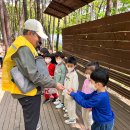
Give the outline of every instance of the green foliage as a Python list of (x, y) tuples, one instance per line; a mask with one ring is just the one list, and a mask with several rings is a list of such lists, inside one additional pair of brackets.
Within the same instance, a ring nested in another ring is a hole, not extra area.
[[(60, 22), (60, 28), (58, 29), (57, 30), (58, 20), (56, 17), (55, 22), (55, 26), (54, 33), (57, 34), (59, 32), (61, 35), (63, 28), (79, 24), (92, 20), (103, 18), (105, 16), (106, 6), (107, 0), (95, 0), (95, 1), (89, 4), (90, 5), (85, 5), (85, 6), (73, 12), (67, 16), (66, 17), (67, 24), (65, 26), (64, 21), (64, 19), (61, 19)], [(22, 7), (22, 0), (18, 0), (17, 7), (17, 13), (14, 4), (12, 7), (12, 3), (7, 2), (6, 4), (10, 19), (11, 29), (13, 33), (14, 29), (16, 31), (18, 31), (19, 27), (19, 13), (21, 17)], [(112, 7), (111, 11), (111, 15), (116, 15), (114, 14), (119, 13), (125, 12), (130, 10), (130, 0), (118, 0), (118, 8), (116, 13), (116, 10), (116, 9)], [(45, 14), (44, 17), (44, 25), (48, 32), (48, 22), (50, 18), (50, 16), (48, 17), (49, 16)], [(27, 0), (27, 6), (28, 16), (30, 19), (30, 0)], [(52, 34), (53, 30), (53, 18), (52, 16), (50, 23), (50, 34)], [(32, 18), (35, 18), (35, 14), (34, 1), (32, 4)], [(46, 0), (47, 2), (51, 0)], [(92, 8), (93, 10), (93, 15), (92, 12)], [(113, 0), (113, 2), (115, 1), (117, 0)], [(20, 7), (18, 6), (20, 5)], [(19, 3), (20, 1), (20, 4)]]

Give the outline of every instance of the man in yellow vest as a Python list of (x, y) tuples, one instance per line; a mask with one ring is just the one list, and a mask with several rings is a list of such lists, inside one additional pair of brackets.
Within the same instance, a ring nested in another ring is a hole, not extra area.
[[(3, 62), (2, 75), (2, 89), (11, 93), (14, 98), (18, 99), (18, 100), (22, 107), (25, 125), (25, 130), (36, 130), (37, 128), (36, 129), (38, 122), (40, 113), (41, 93), (41, 87), (55, 87), (58, 89), (63, 90), (63, 86), (60, 84), (56, 84), (54, 80), (49, 77), (46, 77), (40, 74), (37, 68), (35, 61), (35, 57), (38, 56), (38, 55), (35, 49), (39, 43), (41, 39), (47, 39), (47, 37), (43, 31), (43, 28), (40, 22), (34, 19), (30, 19), (26, 21), (24, 25), (23, 36), (19, 36), (9, 48)], [(14, 82), (13, 83), (11, 79), (10, 70), (15, 66), (19, 67), (18, 68), (26, 78), (36, 86), (34, 89), (29, 92), (25, 94), (21, 92)]]

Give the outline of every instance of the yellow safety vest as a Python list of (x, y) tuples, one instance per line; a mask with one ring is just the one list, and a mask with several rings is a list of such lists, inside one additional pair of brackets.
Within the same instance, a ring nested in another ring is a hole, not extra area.
[(37, 89), (35, 88), (31, 91), (25, 94), (23, 94), (15, 84), (15, 83), (11, 81), (11, 78), (10, 71), (12, 68), (13, 67), (16, 65), (15, 61), (14, 61), (11, 59), (12, 55), (16, 53), (19, 48), (23, 46), (27, 46), (31, 51), (34, 57), (38, 56), (38, 55), (35, 49), (31, 43), (27, 40), (26, 39), (25, 37), (21, 36), (19, 36), (9, 48), (3, 62), (2, 73), (2, 90), (7, 91), (13, 94), (19, 94), (28, 96), (32, 96), (36, 95), (37, 91)]

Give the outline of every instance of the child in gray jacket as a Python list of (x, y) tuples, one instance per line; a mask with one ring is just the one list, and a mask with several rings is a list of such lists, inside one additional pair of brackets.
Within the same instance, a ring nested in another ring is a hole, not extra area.
[[(56, 52), (55, 56), (57, 64), (55, 69), (54, 78), (57, 84), (58, 83), (64, 84), (64, 82), (66, 74), (66, 68), (63, 61), (64, 57), (63, 53), (58, 51), (59, 52)], [(62, 93), (62, 91), (58, 91), (59, 95), (59, 97), (54, 103), (56, 106), (56, 108), (62, 108), (64, 105), (63, 101), (64, 101)]]

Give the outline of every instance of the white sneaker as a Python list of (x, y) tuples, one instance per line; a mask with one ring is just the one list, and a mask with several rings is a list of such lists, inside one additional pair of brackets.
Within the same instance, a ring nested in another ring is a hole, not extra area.
[(61, 102), (60, 104), (56, 105), (57, 110), (58, 108), (62, 108), (64, 106)]
[(69, 117), (67, 113), (63, 115), (65, 116), (63, 117)]
[(60, 104), (60, 102), (61, 101), (57, 100), (53, 103), (56, 105)]
[(66, 108), (65, 110), (66, 114), (68, 111)]
[(64, 112), (66, 109), (66, 107), (63, 107)]
[(64, 123), (69, 124), (75, 124), (76, 123), (76, 119), (68, 119), (64, 121), (66, 122)]

